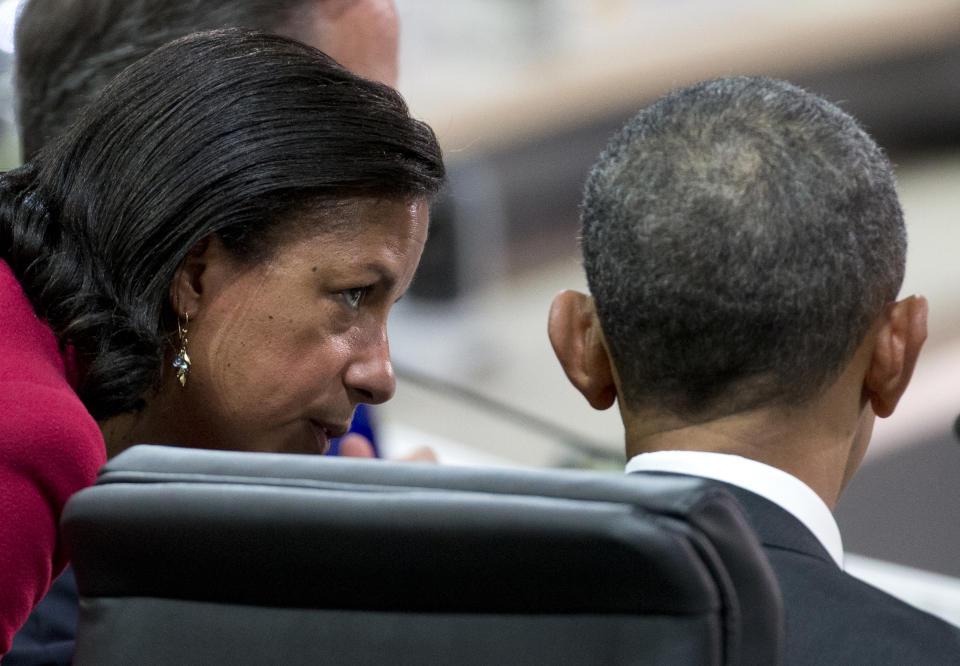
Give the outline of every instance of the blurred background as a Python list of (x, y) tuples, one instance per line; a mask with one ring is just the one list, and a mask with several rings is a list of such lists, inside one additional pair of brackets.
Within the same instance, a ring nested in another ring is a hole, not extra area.
[[(872, 560), (850, 559), (877, 580), (891, 575), (902, 596), (928, 595), (927, 608), (942, 603), (959, 622), (960, 590), (949, 576), (960, 576), (960, 444), (951, 432), (960, 407), (960, 233), (960, 33), (960, 0), (810, 0), (806, 2), (671, 0), (396, 0), (402, 23), (400, 88), (415, 114), (430, 123), (441, 137), (450, 169), (450, 188), (435, 210), (430, 242), (411, 294), (398, 307), (389, 331), (399, 380), (396, 399), (376, 411), (384, 450), (396, 453), (420, 444), (432, 445), (445, 463), (623, 468), (621, 427), (615, 411), (595, 412), (565, 381), (546, 338), (546, 313), (552, 297), (563, 288), (586, 289), (577, 249), (577, 210), (583, 178), (610, 134), (640, 107), (673, 88), (716, 75), (759, 74), (785, 78), (827, 96), (858, 118), (887, 150), (895, 164), (910, 237), (905, 294), (921, 293), (931, 301), (930, 336), (911, 388), (895, 416), (878, 424), (868, 458), (836, 510), (847, 551), (935, 572), (898, 577), (897, 567), (871, 569)], [(18, 0), (0, 2), (0, 168), (18, 164), (9, 87), (10, 32)], [(490, 407), (491, 400), (518, 408), (530, 416), (507, 415)]]

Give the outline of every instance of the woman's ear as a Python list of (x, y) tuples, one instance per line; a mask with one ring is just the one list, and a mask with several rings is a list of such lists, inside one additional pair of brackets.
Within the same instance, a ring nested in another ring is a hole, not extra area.
[(211, 260), (216, 261), (216, 255), (222, 254), (223, 250), (222, 243), (217, 236), (208, 236), (196, 244), (188, 253), (175, 273), (173, 281), (170, 287), (170, 296), (171, 306), (178, 316), (185, 314), (193, 315), (201, 309), (201, 303), (207, 279), (206, 271), (208, 264)]
[(927, 324), (928, 304), (924, 297), (912, 296), (890, 305), (884, 313), (875, 337), (873, 354), (864, 381), (864, 389), (877, 416), (886, 417), (891, 415), (907, 387), (912, 376), (920, 350), (927, 336)]
[(604, 341), (592, 298), (580, 292), (567, 290), (557, 295), (551, 305), (548, 323), (548, 334), (555, 353), (567, 377), (595, 409), (607, 409), (616, 401), (617, 393), (612, 366)]

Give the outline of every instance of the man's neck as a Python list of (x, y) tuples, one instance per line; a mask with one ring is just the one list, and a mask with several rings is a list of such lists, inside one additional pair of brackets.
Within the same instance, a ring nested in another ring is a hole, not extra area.
[(814, 490), (832, 510), (848, 480), (859, 461), (857, 449), (858, 429), (845, 421), (838, 410), (806, 408), (769, 407), (735, 414), (699, 423), (690, 423), (662, 413), (624, 413), (623, 418), (626, 429), (626, 451), (628, 459), (641, 453), (669, 450), (705, 451), (738, 455), (776, 467), (798, 478)]

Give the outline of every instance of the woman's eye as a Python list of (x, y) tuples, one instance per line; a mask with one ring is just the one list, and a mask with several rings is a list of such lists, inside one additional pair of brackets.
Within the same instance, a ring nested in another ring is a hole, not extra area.
[(359, 288), (352, 288), (344, 290), (341, 293), (345, 301), (350, 308), (355, 310), (359, 308), (368, 290), (367, 286)]

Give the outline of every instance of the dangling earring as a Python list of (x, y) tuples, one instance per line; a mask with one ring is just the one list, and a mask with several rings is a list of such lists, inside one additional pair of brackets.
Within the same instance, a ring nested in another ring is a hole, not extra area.
[(172, 364), (176, 371), (176, 375), (182, 387), (185, 387), (190, 369), (191, 361), (187, 352), (187, 328), (189, 317), (187, 313), (184, 313), (183, 322), (178, 318), (179, 351)]

